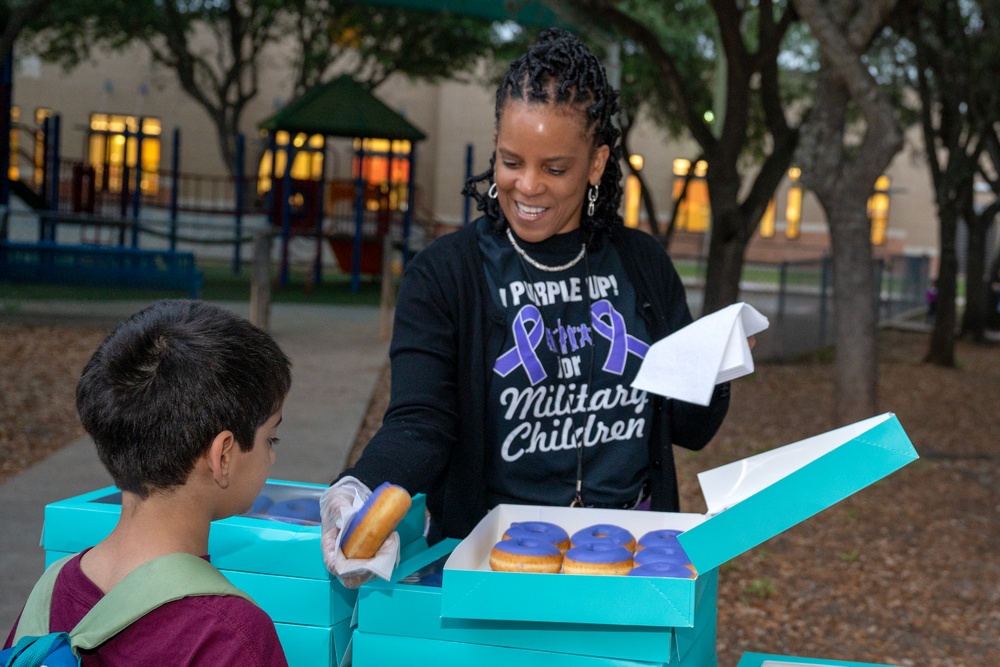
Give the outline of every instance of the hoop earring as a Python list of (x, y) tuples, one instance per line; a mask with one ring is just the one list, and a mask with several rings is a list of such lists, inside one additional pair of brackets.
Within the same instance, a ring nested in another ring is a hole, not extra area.
[(496, 199), (498, 194), (497, 190), (497, 186), (495, 182), (493, 182), (490, 187), (487, 193), (487, 196), (492, 199)]
[(587, 215), (593, 218), (595, 211), (597, 202), (599, 195), (599, 185), (592, 185), (588, 189), (587, 198), (588, 200)]

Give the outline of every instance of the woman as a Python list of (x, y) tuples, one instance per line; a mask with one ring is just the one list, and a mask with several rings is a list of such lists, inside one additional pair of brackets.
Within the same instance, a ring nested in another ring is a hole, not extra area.
[[(613, 122), (618, 100), (599, 61), (580, 40), (565, 32), (550, 29), (509, 69), (496, 95), (495, 153), (488, 171), (468, 181), (464, 193), (475, 198), (484, 215), (475, 222), (434, 242), (411, 261), (401, 284), (390, 353), (392, 377), (391, 399), (383, 424), (358, 461), (326, 494), (327, 513), (350, 500), (352, 487), (364, 494), (385, 480), (398, 484), (412, 493), (425, 492), (431, 518), (427, 540), (466, 536), (489, 509), (500, 503), (679, 510), (672, 444), (694, 449), (704, 448), (721, 424), (728, 406), (728, 384), (718, 387), (708, 408), (667, 400), (630, 388), (649, 344), (692, 322), (682, 283), (662, 247), (648, 234), (625, 228), (618, 212), (621, 198), (619, 132)], [(328, 538), (338, 530), (327, 520)]]

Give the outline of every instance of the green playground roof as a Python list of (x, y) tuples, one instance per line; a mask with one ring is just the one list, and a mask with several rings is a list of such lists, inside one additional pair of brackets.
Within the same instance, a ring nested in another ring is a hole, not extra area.
[(333, 137), (366, 138), (419, 141), (426, 138), (426, 134), (388, 106), (350, 76), (345, 74), (327, 83), (314, 87), (270, 117), (260, 123), (259, 127), (271, 131), (283, 130), (294, 133), (320, 134)]

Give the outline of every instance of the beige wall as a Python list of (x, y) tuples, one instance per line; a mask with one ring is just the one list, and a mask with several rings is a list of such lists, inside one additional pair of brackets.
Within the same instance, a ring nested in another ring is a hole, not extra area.
[[(22, 118), (31, 118), (35, 107), (48, 106), (62, 114), (62, 152), (66, 158), (82, 158), (84, 131), (92, 111), (160, 116), (164, 127), (162, 169), (170, 167), (170, 134), (174, 127), (182, 127), (181, 168), (186, 173), (223, 174), (217, 139), (206, 112), (176, 86), (172, 73), (153, 66), (145, 47), (135, 47), (118, 54), (107, 54), (68, 73), (56, 66), (41, 64), (32, 58), (20, 58), (15, 73), (14, 102), (22, 107)], [(460, 224), (464, 199), (459, 195), (465, 175), (466, 145), (473, 144), (475, 172), (485, 170), (492, 150), (494, 119), (494, 90), (475, 83), (446, 82), (436, 85), (413, 83), (402, 77), (393, 77), (376, 91), (380, 98), (424, 131), (429, 138), (418, 145), (416, 176), (419, 195), (418, 212), (446, 224)], [(887, 172), (893, 183), (888, 234), (910, 254), (937, 254), (937, 227), (928, 172), (913, 150), (919, 143), (919, 133), (910, 132), (908, 148), (898, 155)], [(669, 140), (662, 131), (646, 122), (635, 129), (629, 144), (645, 158), (644, 174), (661, 216), (669, 215), (673, 159), (694, 157), (697, 151), (691, 142)], [(289, 99), (292, 86), (287, 77), (287, 55), (275, 50), (268, 53), (260, 73), (260, 94), (247, 108), (242, 125), (247, 138), (248, 170), (254, 170), (262, 145), (256, 125)], [(344, 178), (350, 176), (351, 142), (342, 140), (331, 143), (329, 175)], [(802, 226), (804, 232), (825, 232), (824, 216), (814, 197), (806, 193)], [(783, 228), (784, 184), (777, 194), (779, 234)], [(144, 83), (148, 93), (139, 94)]]

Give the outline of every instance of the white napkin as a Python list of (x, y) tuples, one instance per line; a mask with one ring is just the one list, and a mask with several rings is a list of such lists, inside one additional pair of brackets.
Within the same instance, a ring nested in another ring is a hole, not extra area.
[(708, 405), (715, 385), (752, 373), (754, 366), (747, 338), (768, 328), (769, 323), (766, 317), (751, 306), (741, 302), (700, 318), (689, 325), (650, 346), (632, 385), (638, 389), (700, 405)]

